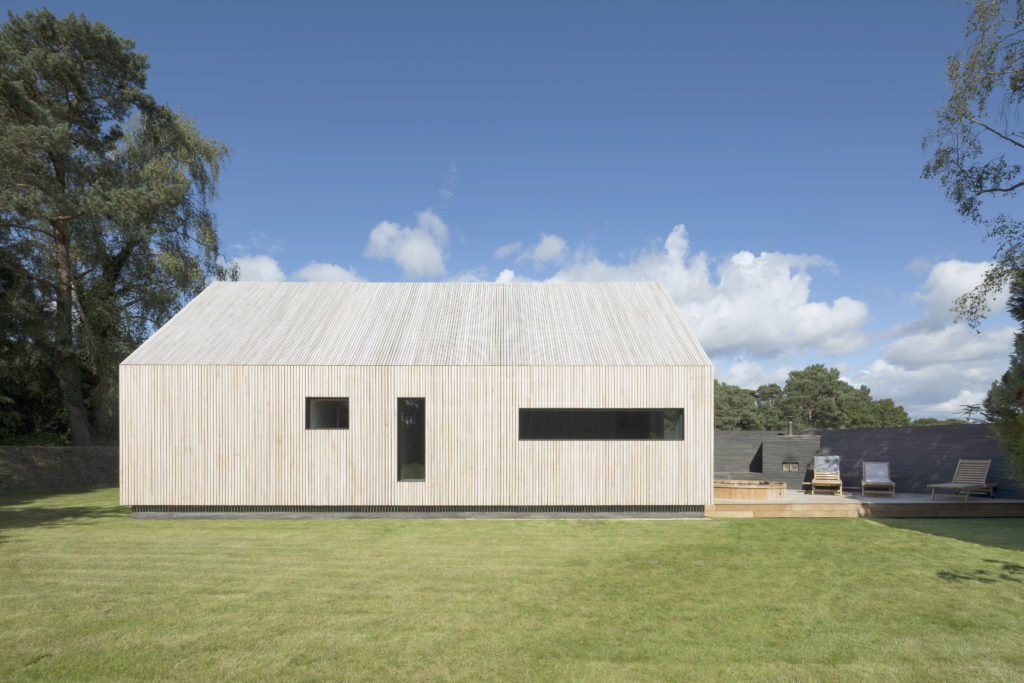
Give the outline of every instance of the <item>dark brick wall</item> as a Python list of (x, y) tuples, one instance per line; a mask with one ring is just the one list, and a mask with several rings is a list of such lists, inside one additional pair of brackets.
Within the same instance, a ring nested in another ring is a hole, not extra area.
[(845, 486), (860, 486), (862, 461), (889, 461), (890, 473), (898, 491), (928, 493), (927, 484), (947, 482), (952, 478), (959, 459), (992, 459), (988, 480), (997, 484), (999, 497), (1024, 498), (1024, 489), (1014, 478), (1010, 463), (1000, 449), (992, 431), (987, 425), (944, 425), (940, 426), (844, 430), (815, 430), (821, 437), (822, 453), (839, 455), (842, 480)]
[(762, 479), (761, 468), (764, 441), (767, 437), (775, 435), (775, 432), (733, 431), (715, 431), (714, 436), (714, 469), (715, 479), (740, 479), (751, 480)]
[(118, 450), (116, 446), (74, 447), (0, 446), (0, 492), (13, 492), (55, 490), (79, 490), (118, 486)]
[[(820, 436), (804, 434), (789, 436), (769, 431), (751, 432), (723, 431), (715, 433), (714, 471), (716, 479), (764, 480), (786, 483), (789, 488), (799, 488), (805, 478), (806, 471), (813, 463), (813, 457), (819, 453)], [(798, 462), (797, 471), (784, 471), (782, 462)]]
[[(790, 437), (774, 432), (715, 432), (715, 479), (767, 480), (787, 483), (788, 488), (800, 488), (813, 464), (813, 456), (819, 453), (840, 455), (841, 476), (845, 487), (859, 487), (862, 461), (887, 461), (898, 492), (929, 493), (927, 484), (946, 482), (951, 479), (959, 459), (992, 459), (989, 481), (997, 484), (999, 497), (1024, 498), (1024, 488), (1015, 480), (1009, 463), (987, 425), (947, 425), (941, 426), (843, 430), (817, 430)], [(798, 472), (783, 472), (782, 462), (798, 462)]]

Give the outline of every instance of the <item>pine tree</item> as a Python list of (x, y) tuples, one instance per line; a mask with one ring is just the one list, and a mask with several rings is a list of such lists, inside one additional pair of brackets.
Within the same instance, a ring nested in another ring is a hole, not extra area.
[[(219, 244), (209, 204), (215, 195), (218, 172), (228, 150), (219, 142), (202, 136), (193, 123), (145, 93), (147, 56), (135, 52), (133, 42), (78, 14), (59, 19), (46, 10), (13, 15), (0, 28), (0, 267), (16, 279), (0, 300), (0, 320), (32, 317), (31, 347), (48, 354), (73, 443), (87, 445), (95, 427), (110, 434), (116, 425), (116, 365), (129, 350), (215, 277), (229, 276), (219, 261)], [(0, 359), (0, 384), (23, 384), (32, 379), (19, 375)]]

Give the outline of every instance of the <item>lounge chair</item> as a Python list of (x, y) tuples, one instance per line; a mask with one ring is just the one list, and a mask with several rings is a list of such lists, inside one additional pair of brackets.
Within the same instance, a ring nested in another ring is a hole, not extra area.
[(931, 499), (934, 500), (937, 490), (943, 489), (952, 490), (954, 493), (940, 493), (940, 495), (963, 495), (966, 503), (971, 493), (985, 493), (994, 497), (995, 486), (987, 481), (987, 476), (992, 460), (971, 460), (960, 459), (951, 483), (927, 484), (931, 491)]
[(880, 492), (887, 492), (894, 497), (895, 484), (890, 478), (888, 462), (862, 462), (862, 471), (861, 490), (862, 494), (868, 493), (868, 488), (877, 489), (884, 489)]
[(826, 456), (815, 456), (813, 478), (811, 482), (811, 494), (813, 495), (818, 489), (830, 491), (834, 493), (842, 494), (842, 482), (840, 477), (839, 464), (839, 456), (831, 455)]

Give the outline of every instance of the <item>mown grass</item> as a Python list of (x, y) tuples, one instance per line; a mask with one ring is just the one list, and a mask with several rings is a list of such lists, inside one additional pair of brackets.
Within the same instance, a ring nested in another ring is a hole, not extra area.
[(1020, 680), (1024, 674), (1024, 520), (719, 520), (709, 521), (477, 520), (346, 521), (132, 520), (117, 504), (116, 491), (0, 498), (0, 679), (548, 679), (743, 679)]

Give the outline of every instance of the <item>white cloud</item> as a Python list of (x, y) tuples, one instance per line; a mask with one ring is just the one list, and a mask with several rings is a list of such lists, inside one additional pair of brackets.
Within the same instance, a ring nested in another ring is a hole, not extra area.
[(532, 248), (524, 252), (517, 257), (517, 261), (522, 261), (527, 260), (532, 261), (535, 267), (564, 260), (567, 253), (567, 245), (564, 239), (556, 235), (552, 235), (541, 233), (541, 238), (537, 244)]
[[(926, 316), (913, 324), (918, 328), (937, 329), (953, 322), (954, 316), (950, 309), (954, 300), (980, 284), (989, 264), (982, 262), (968, 262), (956, 260), (938, 262), (933, 266), (923, 286), (914, 296), (914, 300), (924, 303), (926, 310)], [(989, 300), (995, 310), (1005, 305), (1007, 294), (1001, 293)]]
[(505, 258), (515, 253), (521, 249), (523, 245), (522, 242), (515, 242), (499, 246), (494, 252), (494, 257), (500, 259)]
[(978, 333), (964, 326), (950, 325), (940, 330), (916, 333), (901, 337), (882, 347), (881, 356), (886, 362), (911, 370), (918, 369), (941, 363), (967, 364), (979, 361), (984, 362), (997, 358), (1005, 361), (1012, 347), (1014, 330), (1010, 326)]
[[(952, 417), (964, 418), (964, 407), (968, 405), (976, 405), (980, 407), (988, 391), (979, 391), (961, 390), (957, 395), (950, 399), (927, 407), (926, 409), (929, 415)], [(975, 414), (976, 419), (982, 417)]]
[(277, 260), (270, 256), (262, 254), (244, 256), (233, 259), (239, 269), (239, 281), (257, 281), (280, 282), (288, 280), (297, 281), (319, 281), (352, 282), (365, 281), (352, 269), (347, 269), (334, 264), (313, 261), (292, 274), (290, 278), (286, 277)]
[(683, 299), (694, 298), (707, 298), (713, 294), (714, 288), (711, 283), (707, 256), (702, 252), (689, 257), (688, 251), (689, 243), (685, 227), (681, 225), (674, 228), (665, 241), (664, 250), (643, 251), (634, 261), (624, 265), (614, 265), (605, 263), (592, 254), (578, 252), (573, 263), (563, 268), (552, 277), (550, 281), (637, 281), (650, 280), (664, 283), (678, 303)]
[(402, 268), (406, 278), (424, 278), (440, 276), (445, 274), (443, 247), (447, 244), (448, 234), (447, 226), (433, 211), (428, 210), (417, 213), (417, 227), (402, 226), (394, 222), (382, 221), (371, 230), (365, 254), (370, 257), (385, 260), (392, 260)]
[(757, 357), (772, 358), (814, 350), (827, 355), (850, 353), (866, 346), (869, 340), (861, 329), (868, 317), (868, 305), (848, 297), (840, 297), (830, 303), (810, 301), (811, 268), (835, 268), (834, 264), (819, 256), (764, 252), (758, 255), (745, 251), (734, 253), (716, 268), (717, 281), (713, 280), (707, 256), (703, 252), (690, 255), (688, 235), (683, 225), (677, 225), (669, 235), (662, 249), (645, 251), (625, 265), (609, 265), (593, 255), (578, 253), (574, 262), (558, 271), (551, 279), (555, 281), (628, 281), (655, 280), (664, 283), (709, 355), (723, 355), (744, 352)]
[(360, 282), (365, 280), (352, 269), (348, 269), (334, 264), (312, 261), (292, 275), (292, 279), (314, 282)]
[[(716, 369), (716, 374), (719, 381), (749, 389), (755, 389), (765, 384), (775, 383), (780, 385), (784, 385), (789, 373), (793, 368), (787, 365), (781, 365), (770, 370), (761, 365), (745, 359), (739, 359), (731, 364), (728, 369), (723, 372)], [(716, 368), (722, 366), (725, 362), (715, 360)]]
[(504, 269), (499, 274), (495, 280), (495, 283), (531, 282), (530, 279), (519, 276), (511, 269)]
[(967, 363), (957, 362), (943, 362), (912, 368), (895, 365), (883, 359), (876, 360), (868, 368), (857, 373), (852, 378), (855, 384), (867, 384), (875, 397), (892, 397), (897, 404), (903, 405), (911, 416), (954, 417), (959, 411), (959, 406), (968, 403), (980, 403), (992, 382), (1004, 372), (1008, 362), (1009, 347), (1002, 355)]
[(240, 281), (261, 281), (280, 282), (286, 279), (284, 274), (276, 260), (269, 256), (261, 254), (244, 256), (235, 258), (234, 261), (238, 266)]
[(692, 300), (683, 307), (690, 311), (699, 337), (713, 349), (721, 351), (746, 349), (755, 354), (770, 356), (813, 348), (826, 355), (839, 355), (856, 351), (868, 343), (861, 329), (868, 317), (868, 307), (863, 302), (841, 296), (830, 303), (810, 301), (810, 267), (832, 265), (820, 257), (772, 252), (756, 256), (749, 252), (738, 252), (717, 268), (719, 282), (710, 298)]
[[(917, 273), (928, 276), (912, 298), (925, 308), (922, 317), (894, 327), (887, 332), (889, 341), (879, 348), (879, 357), (867, 368), (853, 374), (851, 382), (868, 385), (876, 397), (892, 397), (896, 403), (904, 406), (912, 416), (952, 417), (959, 413), (961, 405), (981, 402), (993, 380), (1005, 371), (1013, 343), (1014, 328), (1006, 326), (986, 328), (978, 332), (952, 322), (953, 316), (949, 309), (954, 299), (979, 284), (987, 267), (987, 263), (950, 260), (937, 263)], [(1006, 294), (1002, 293), (993, 298), (993, 307), (1005, 306)]]

